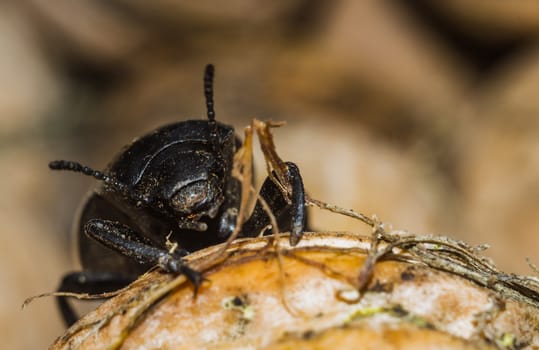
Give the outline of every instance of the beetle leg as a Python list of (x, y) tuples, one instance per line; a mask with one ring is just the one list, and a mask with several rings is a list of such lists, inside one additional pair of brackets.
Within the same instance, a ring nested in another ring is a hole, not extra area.
[(240, 196), (242, 191), (240, 182), (235, 177), (231, 177), (227, 184), (226, 195), (224, 200), (220, 207), (221, 207), (221, 212), (219, 213), (218, 222), (217, 234), (219, 238), (224, 239), (228, 238), (234, 231), (237, 223), (237, 219), (239, 212), (239, 208), (241, 204), (241, 200)]
[[(99, 272), (82, 271), (80, 272), (73, 272), (65, 274), (57, 290), (59, 292), (83, 293), (94, 294), (99, 294), (116, 290), (124, 287), (136, 279), (136, 276), (131, 276), (117, 273)], [(75, 323), (79, 318), (73, 307), (67, 302), (67, 297), (59, 296), (56, 299), (59, 310), (65, 323), (68, 327)]]
[(121, 223), (107, 220), (93, 219), (87, 222), (84, 229), (87, 235), (107, 247), (135, 260), (141, 264), (146, 265), (156, 265), (168, 272), (180, 274), (184, 274), (193, 284), (195, 288), (195, 292), (204, 279), (202, 274), (188, 267), (182, 258), (189, 253), (186, 250), (178, 249), (171, 251), (149, 244), (135, 231), (129, 227)]
[(295, 246), (301, 240), (306, 223), (307, 215), (306, 217), (305, 194), (302, 178), (299, 169), (296, 164), (290, 162), (286, 162), (287, 168), (287, 172), (292, 189), (290, 196), (291, 205), (290, 203), (290, 245)]
[[(292, 191), (287, 200), (278, 186), (268, 177), (265, 181), (260, 191), (260, 195), (267, 203), (276, 219), (280, 229), (283, 231), (290, 231), (290, 243), (293, 247), (300, 241), (306, 224), (306, 217), (305, 194), (302, 180), (299, 169), (293, 162), (286, 162), (287, 168), (287, 175), (292, 188)], [(250, 236), (256, 236), (270, 224), (270, 219), (267, 212), (258, 200), (250, 218), (243, 224), (242, 229), (241, 236), (245, 237)]]

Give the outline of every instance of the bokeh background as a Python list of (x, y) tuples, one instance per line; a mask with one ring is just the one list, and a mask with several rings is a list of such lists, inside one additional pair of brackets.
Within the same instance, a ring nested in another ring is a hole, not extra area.
[[(73, 159), (101, 169), (125, 143), (164, 123), (205, 116), (202, 83), (203, 66), (210, 62), (216, 64), (216, 109), (218, 120), (234, 125), (240, 132), (252, 117), (287, 121), (287, 126), (275, 131), (278, 150), (283, 157), (300, 165), (310, 196), (379, 217), (397, 228), (413, 232), (445, 234), (474, 244), (489, 243), (492, 248), (485, 253), (506, 271), (531, 274), (524, 257), (539, 261), (539, 5), (535, 0), (491, 1), (384, 0), (286, 1), (231, 0), (224, 4), (220, 1), (138, 0), (81, 1), (59, 0), (2, 1), (0, 10), (0, 332), (5, 349), (45, 349), (64, 330), (51, 298), (39, 299), (21, 312), (21, 304), (26, 297), (54, 290), (62, 274), (77, 266), (70, 247), (69, 230), (80, 199), (95, 180), (74, 174), (50, 172), (46, 164), (52, 159)], [(367, 228), (352, 220), (312, 210), (314, 228), (368, 233)]]

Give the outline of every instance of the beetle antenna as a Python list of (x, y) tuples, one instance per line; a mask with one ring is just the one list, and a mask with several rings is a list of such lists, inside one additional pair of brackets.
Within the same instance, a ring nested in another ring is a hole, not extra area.
[(71, 161), (59, 160), (49, 162), (49, 168), (53, 170), (64, 170), (82, 173), (82, 174), (93, 177), (99, 180), (110, 183), (115, 181), (108, 175), (100, 171), (95, 170), (89, 167), (85, 166), (77, 162)]
[(204, 92), (206, 100), (207, 116), (210, 123), (215, 123), (215, 116), (213, 96), (213, 87), (214, 71), (214, 67), (212, 64), (208, 64), (205, 69), (204, 80)]
[(213, 88), (214, 72), (215, 70), (213, 64), (208, 64), (205, 69), (204, 78), (204, 91), (206, 102), (207, 115), (210, 132), (210, 138), (215, 148), (217, 148), (218, 144), (217, 124), (215, 120), (215, 116), (213, 94)]
[(91, 168), (83, 165), (77, 162), (64, 160), (56, 160), (49, 163), (49, 168), (53, 170), (63, 170), (76, 172), (81, 173), (85, 175), (93, 177), (98, 180), (102, 181), (121, 192), (134, 199), (138, 201), (142, 201), (146, 202), (145, 197), (140, 196), (133, 192), (128, 189), (126, 185), (116, 180), (116, 179), (105, 173)]

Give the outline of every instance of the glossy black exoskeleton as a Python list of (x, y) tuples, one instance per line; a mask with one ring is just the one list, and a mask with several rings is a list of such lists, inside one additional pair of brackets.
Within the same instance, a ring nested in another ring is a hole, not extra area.
[[(204, 77), (204, 88), (207, 110), (207, 120), (189, 120), (164, 126), (138, 139), (123, 149), (104, 171), (97, 171), (76, 162), (61, 160), (49, 163), (51, 169), (76, 171), (100, 180), (100, 185), (91, 191), (82, 207), (75, 229), (78, 240), (78, 251), (83, 271), (69, 273), (64, 276), (58, 291), (100, 293), (122, 287), (133, 281), (137, 276), (156, 265), (169, 272), (185, 274), (196, 287), (202, 282), (202, 275), (188, 267), (182, 258), (189, 253), (225, 241), (234, 230), (240, 204), (241, 188), (239, 181), (232, 176), (233, 158), (241, 144), (232, 127), (216, 121), (213, 106), (213, 65), (207, 65)], [(268, 177), (260, 190), (260, 195), (268, 203), (282, 230), (291, 232), (291, 243), (295, 244), (301, 237), (306, 222), (304, 189), (299, 171), (295, 164), (287, 162), (287, 174), (293, 191), (286, 199), (275, 183)], [(270, 223), (269, 216), (258, 202), (250, 217), (242, 226), (240, 237), (259, 235)], [(57, 298), (64, 321), (69, 325), (79, 318), (63, 296)], [(171, 253), (166, 245), (167, 236), (180, 247)]]

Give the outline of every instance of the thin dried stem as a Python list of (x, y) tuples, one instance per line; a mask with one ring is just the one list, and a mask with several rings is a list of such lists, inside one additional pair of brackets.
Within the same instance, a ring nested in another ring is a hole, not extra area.
[(326, 210), (339, 214), (357, 219), (372, 227), (375, 225), (374, 220), (363, 214), (357, 212), (351, 209), (345, 209), (335, 205), (326, 203), (322, 201), (318, 200), (306, 195), (306, 204), (310, 206), (316, 206), (321, 209)]

